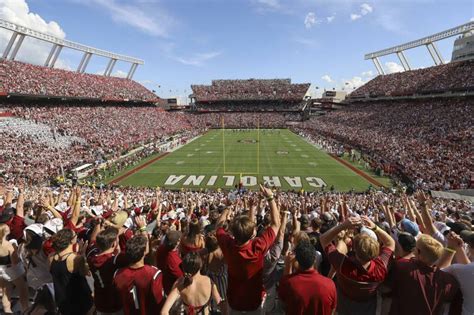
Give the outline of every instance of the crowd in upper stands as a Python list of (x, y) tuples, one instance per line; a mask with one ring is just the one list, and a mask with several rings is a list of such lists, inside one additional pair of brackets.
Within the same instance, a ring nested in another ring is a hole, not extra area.
[(448, 63), (443, 65), (391, 74), (378, 76), (350, 94), (352, 98), (362, 97), (393, 96), (406, 96), (416, 94), (421, 94), (436, 93), (450, 91), (470, 91), (474, 90), (474, 77), (472, 74), (474, 71), (474, 60)]
[(46, 67), (8, 60), (0, 60), (0, 92), (12, 94), (63, 97), (80, 98), (84, 99), (121, 100), (157, 101), (158, 97), (139, 83), (135, 81), (122, 78), (90, 74)]
[(474, 130), (473, 120), (474, 114), (473, 99), (439, 99), (437, 100), (397, 101), (357, 104), (305, 122), (300, 130), (308, 135), (335, 140), (346, 147), (358, 149), (371, 158), (371, 162), (377, 167), (392, 175), (403, 175), (413, 182), (414, 186), (421, 189), (438, 189), (443, 190), (472, 188), (474, 162), (474, 157), (472, 149)]
[(290, 79), (270, 79), (266, 80), (252, 79), (246, 80), (213, 80), (211, 85), (192, 85), (193, 95), (197, 102), (221, 101), (236, 100), (277, 100), (302, 101), (310, 86), (310, 83), (296, 84), (292, 84)]

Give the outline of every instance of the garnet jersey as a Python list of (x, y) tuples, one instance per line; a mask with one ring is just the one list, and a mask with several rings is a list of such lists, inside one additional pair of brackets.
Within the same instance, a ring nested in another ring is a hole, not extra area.
[(118, 270), (114, 278), (114, 283), (118, 291), (123, 307), (124, 315), (150, 315), (159, 314), (164, 301), (164, 297), (162, 281), (162, 275), (160, 270), (153, 266), (146, 265), (137, 269), (133, 269), (129, 267)]
[(126, 245), (127, 241), (133, 237), (134, 235), (133, 231), (131, 229), (127, 228), (124, 232), (119, 235), (119, 245), (121, 252), (126, 252)]
[(128, 261), (125, 254), (121, 253), (117, 255), (113, 253), (105, 254), (100, 255), (99, 251), (96, 247), (92, 246), (87, 255), (87, 261), (94, 280), (94, 298), (96, 307), (98, 311), (106, 313), (111, 313), (119, 311), (123, 308), (120, 299), (117, 299), (118, 292), (113, 283), (115, 271), (128, 265)]

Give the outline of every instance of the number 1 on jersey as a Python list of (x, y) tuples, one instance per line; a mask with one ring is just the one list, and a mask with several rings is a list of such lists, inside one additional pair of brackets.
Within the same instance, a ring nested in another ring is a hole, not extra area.
[(134, 301), (135, 309), (139, 309), (139, 305), (137, 293), (136, 286), (133, 286), (131, 290), (130, 291), (131, 295), (132, 293), (132, 297)]

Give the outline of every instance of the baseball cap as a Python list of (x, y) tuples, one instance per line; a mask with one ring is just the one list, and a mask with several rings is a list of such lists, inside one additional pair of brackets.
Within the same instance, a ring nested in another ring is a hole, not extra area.
[(122, 210), (115, 213), (115, 214), (111, 219), (110, 221), (114, 224), (120, 227), (122, 227), (126, 221), (128, 217), (128, 213), (127, 212)]
[(29, 231), (35, 234), (36, 235), (41, 237), (43, 234), (43, 224), (36, 223), (28, 226), (24, 229), (24, 235), (26, 239), (26, 231)]
[(445, 223), (443, 222), (435, 222), (434, 224), (436, 228), (437, 228), (440, 233), (444, 235), (452, 229)]
[(450, 227), (452, 231), (459, 235), (460, 235), (461, 231), (466, 230), (471, 230), (471, 228), (464, 223), (462, 222), (456, 221), (458, 222), (449, 222), (445, 223)]
[(14, 217), (15, 213), (15, 212), (14, 208), (10, 207), (8, 207), (3, 210), (0, 215), (0, 223), (5, 223), (9, 221)]
[(401, 227), (402, 227), (404, 231), (409, 233), (413, 236), (416, 237), (419, 233), (419, 229), (418, 225), (414, 222), (408, 219), (403, 219), (400, 221)]
[(57, 233), (58, 231), (63, 229), (63, 222), (62, 220), (58, 218), (54, 218), (54, 219), (49, 220), (45, 223), (43, 227), (43, 231), (48, 234), (53, 235)]
[(373, 231), (370, 229), (366, 227), (362, 227), (360, 231), (361, 234), (365, 234), (372, 238), (373, 239), (377, 241), (378, 240), (377, 236), (374, 231)]

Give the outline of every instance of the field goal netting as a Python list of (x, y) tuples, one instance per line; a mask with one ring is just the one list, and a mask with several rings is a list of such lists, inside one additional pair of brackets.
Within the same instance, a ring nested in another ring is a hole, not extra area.
[(259, 119), (254, 126), (247, 124), (241, 128), (227, 127), (224, 117), (221, 117), (221, 129), (223, 174), (228, 175), (236, 175), (242, 178), (242, 176), (258, 176), (260, 173), (260, 142), (261, 132)]

